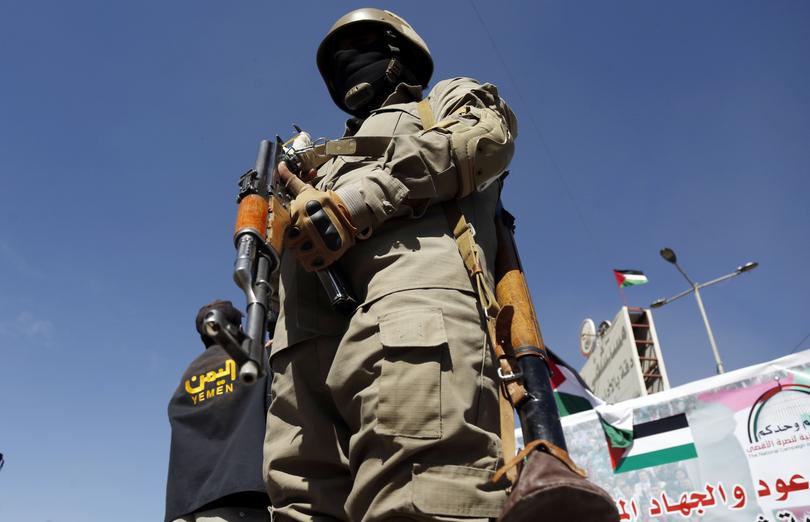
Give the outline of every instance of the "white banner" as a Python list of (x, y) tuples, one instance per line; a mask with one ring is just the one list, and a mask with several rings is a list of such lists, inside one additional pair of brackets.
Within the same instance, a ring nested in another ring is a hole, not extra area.
[(575, 462), (587, 469), (590, 478), (611, 493), (619, 506), (623, 521), (673, 521), (677, 520), (779, 522), (810, 522), (810, 350), (764, 364), (742, 369), (615, 405), (632, 410), (634, 430), (633, 447), (610, 451), (598, 417), (593, 410), (562, 418), (569, 450)]

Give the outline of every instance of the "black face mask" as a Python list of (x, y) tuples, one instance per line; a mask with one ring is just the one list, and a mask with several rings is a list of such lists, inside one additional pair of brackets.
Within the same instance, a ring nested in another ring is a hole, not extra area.
[(392, 60), (394, 54), (390, 46), (385, 43), (381, 43), (365, 49), (351, 49), (339, 50), (334, 53), (332, 62), (334, 85), (337, 93), (343, 100), (350, 113), (356, 116), (362, 117), (367, 116), (370, 111), (379, 107), (394, 90), (397, 79), (392, 82), (386, 77), (386, 73)]

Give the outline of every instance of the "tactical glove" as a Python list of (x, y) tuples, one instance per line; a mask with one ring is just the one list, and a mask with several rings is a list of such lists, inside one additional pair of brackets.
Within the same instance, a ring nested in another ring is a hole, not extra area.
[(355, 242), (357, 231), (350, 219), (350, 215), (343, 200), (333, 191), (320, 191), (309, 185), (303, 184), (290, 207), (291, 224), (287, 231), (285, 247), (293, 251), (297, 259), (306, 270), (311, 272), (323, 269), (339, 259)]

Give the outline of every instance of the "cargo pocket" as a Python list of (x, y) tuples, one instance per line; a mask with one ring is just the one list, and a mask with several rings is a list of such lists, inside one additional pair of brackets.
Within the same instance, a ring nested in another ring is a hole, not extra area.
[(490, 480), (493, 474), (491, 471), (472, 467), (448, 465), (430, 466), (415, 464), (412, 473), (412, 499), (414, 507), (422, 513), (434, 515), (495, 518), (499, 516), (502, 507), (507, 497), (507, 493), (503, 486), (495, 485)]
[(419, 308), (396, 311), (379, 317), (378, 324), (383, 353), (377, 410), (378, 425), (376, 430), (379, 434), (429, 439), (441, 437), (441, 379), (442, 361), (447, 345), (447, 340), (441, 308)]

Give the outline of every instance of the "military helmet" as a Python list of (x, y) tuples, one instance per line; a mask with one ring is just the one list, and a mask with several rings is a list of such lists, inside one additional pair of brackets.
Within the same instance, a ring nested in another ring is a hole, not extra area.
[(339, 36), (359, 26), (375, 25), (386, 31), (392, 32), (405, 53), (409, 56), (412, 63), (408, 63), (418, 82), (423, 87), (427, 87), (433, 72), (433, 63), (431, 55), (426, 43), (405, 20), (390, 11), (374, 8), (361, 8), (349, 12), (336, 21), (325, 36), (317, 51), (317, 65), (331, 95), (336, 104), (341, 108), (347, 110), (344, 101), (336, 91), (331, 75), (330, 66), (330, 52)]

